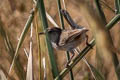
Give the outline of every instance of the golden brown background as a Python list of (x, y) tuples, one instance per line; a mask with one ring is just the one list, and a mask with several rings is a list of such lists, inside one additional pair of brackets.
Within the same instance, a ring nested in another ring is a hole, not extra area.
[[(33, 8), (33, 4), (34, 4), (32, 0), (0, 0), (0, 21), (2, 22), (3, 26), (4, 29), (12, 43), (15, 50), (19, 38), (22, 31), (30, 13), (31, 9)], [(89, 27), (83, 16), (80, 11), (76, 8), (77, 6), (72, 3), (71, 0), (65, 0), (65, 3), (67, 10), (70, 14), (75, 22), (80, 25), (84, 26), (89, 29)], [(89, 69), (83, 61), (81, 60), (73, 69), (74, 79), (77, 80), (94, 80), (91, 74)], [(4, 40), (0, 34), (0, 66), (4, 68), (6, 72), (8, 72), (10, 65), (10, 56), (6, 49)], [(46, 10), (49, 14), (55, 21), (56, 23), (60, 25), (60, 22), (58, 12), (57, 4), (56, 0), (44, 0), (45, 4)], [(33, 53), (34, 61), (33, 59), (34, 69), (34, 76), (35, 80), (38, 80), (38, 63), (39, 65), (38, 58), (38, 50), (37, 46), (36, 33), (35, 27), (34, 25), (33, 34)], [(20, 49), (19, 54), (20, 61), (24, 67), (24, 68), (26, 72), (27, 64), (27, 59), (25, 54), (24, 53), (24, 48), (26, 48), (28, 52), (29, 50), (29, 45), (30, 37), (29, 39), (30, 32), (31, 31), (29, 31), (26, 38), (25, 39), (24, 43), (22, 44), (22, 48)], [(111, 34), (115, 47), (120, 48), (119, 44), (120, 42), (120, 38), (119, 33), (120, 35), (120, 30), (119, 23), (118, 23), (110, 30), (111, 32)], [(55, 50), (56, 61), (58, 65), (59, 71), (60, 71), (65, 67), (66, 59), (66, 54), (62, 51), (57, 51)], [(44, 48), (44, 42), (42, 38), (43, 36), (41, 37), (42, 57), (46, 56), (46, 64), (48, 80), (51, 80), (52, 78), (50, 68), (49, 57), (48, 57), (46, 48)], [(89, 51), (89, 52), (86, 56), (86, 58), (88, 61), (90, 63), (94, 66), (96, 66), (96, 51), (95, 46), (93, 49)], [(107, 21), (110, 21), (113, 17), (115, 14), (108, 9), (103, 6), (102, 5)], [(106, 78), (106, 80), (116, 80), (116, 79), (113, 73), (107, 73), (108, 72), (103, 69), (102, 72), (105, 76)], [(114, 9), (114, 0), (104, 0), (104, 2), (108, 4), (110, 7)], [(15, 71), (11, 71), (13, 72), (9, 75), (12, 76), (15, 80), (19, 80), (16, 74), (15, 75)], [(93, 36), (92, 35), (91, 30), (86, 34), (89, 34), (89, 41), (92, 40)], [(84, 42), (81, 47), (80, 45), (81, 50), (86, 46)], [(68, 75), (63, 79), (66, 80), (70, 80), (69, 77), (69, 75)], [(65, 27), (68, 28), (69, 28), (69, 26), (64, 19), (65, 23)], [(53, 26), (49, 21), (49, 27)], [(110, 65), (107, 65), (108, 69), (109, 69)], [(103, 65), (102, 63), (101, 65)], [(92, 0), (91, 1), (92, 3)], [(62, 7), (63, 9), (63, 6)]]

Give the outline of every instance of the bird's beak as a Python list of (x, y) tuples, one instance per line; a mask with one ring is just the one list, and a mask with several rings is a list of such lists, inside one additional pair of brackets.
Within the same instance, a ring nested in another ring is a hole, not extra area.
[(41, 35), (45, 34), (45, 32), (40, 32), (37, 34)]
[(44, 35), (46, 32), (47, 30), (47, 32), (51, 30), (49, 29), (48, 27), (45, 31), (37, 33), (40, 35)]

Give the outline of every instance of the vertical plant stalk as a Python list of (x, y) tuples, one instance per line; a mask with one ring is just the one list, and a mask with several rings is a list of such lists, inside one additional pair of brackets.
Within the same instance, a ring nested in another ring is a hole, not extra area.
[(107, 24), (107, 22), (103, 11), (102, 10), (100, 3), (100, 0), (94, 0), (95, 4), (97, 9), (96, 9), (98, 13), (102, 19), (105, 25)]
[(34, 24), (36, 27), (36, 34), (37, 38), (36, 36), (37, 40), (38, 51), (38, 55), (39, 65), (39, 80), (42, 80), (42, 75), (41, 72), (42, 74), (41, 68), (42, 70), (41, 65), (41, 52), (40, 43), (40, 39), (38, 33), (39, 33), (38, 28), (39, 27), (37, 21), (37, 16), (35, 11), (35, 17)]
[(64, 27), (64, 23), (62, 14), (60, 13), (61, 7), (61, 5), (60, 0), (57, 0), (58, 9), (60, 20), (61, 26), (64, 30), (65, 28)]
[[(36, 8), (34, 13), (35, 14), (34, 23), (36, 29), (36, 39), (37, 39), (37, 46), (38, 46), (38, 60), (39, 60), (39, 80), (42, 80), (43, 79), (43, 76), (42, 76), (42, 65), (41, 65), (43, 63), (41, 61), (42, 60), (42, 55), (41, 55), (40, 38), (38, 33), (39, 33), (39, 27), (42, 27), (41, 22), (40, 22), (40, 26), (38, 25), (38, 16), (37, 16), (37, 11), (38, 11), (38, 0), (36, 1), (36, 0), (33, 0), (34, 4), (36, 4)], [(41, 20), (40, 21), (41, 21)]]
[[(50, 42), (49, 36), (47, 35), (49, 35), (47, 31), (46, 31), (45, 35), (46, 33), (46, 40), (49, 54), (51, 66), (53, 75), (53, 78), (55, 78), (59, 73), (57, 66), (55, 60), (56, 62), (55, 58), (52, 46)], [(39, 14), (41, 15), (41, 19), (43, 24), (44, 31), (45, 30), (48, 28), (48, 25), (46, 17), (45, 9), (43, 0), (38, 0), (38, 6)], [(59, 77), (59, 79), (60, 79), (60, 78)]]
[(120, 12), (120, 0), (115, 0), (115, 7), (116, 11), (115, 9), (116, 14), (119, 14)]
[[(61, 10), (61, 4), (60, 0), (57, 0), (58, 9), (60, 21), (62, 28), (63, 29), (65, 29), (64, 24), (63, 15), (62, 17)], [(69, 61), (70, 57), (70, 53), (67, 51), (66, 53), (67, 61)], [(74, 80), (72, 69), (70, 71), (70, 79), (73, 80)], [(65, 7), (65, 3), (63, 3), (64, 5), (65, 10), (66, 8)]]
[[(119, 61), (117, 59), (117, 55), (113, 55), (112, 54), (113, 58), (115, 69), (117, 76), (118, 80), (120, 80), (120, 75), (119, 77), (120, 73), (119, 66)], [(115, 0), (115, 13), (117, 14), (115, 19), (116, 21), (119, 17), (120, 20), (119, 15), (120, 17), (120, 0)], [(112, 21), (111, 20), (111, 22), (112, 22)]]
[[(79, 54), (76, 58), (72, 60), (69, 66), (71, 67), (67, 68), (64, 68), (60, 73), (55, 79), (56, 80), (58, 80), (59, 77), (63, 78), (70, 70), (71, 69), (87, 54), (87, 52), (91, 50), (91, 48), (92, 47), (95, 45), (95, 39), (91, 40), (90, 42), (91, 47), (88, 47), (90, 46), (85, 47)], [(120, 19), (120, 14), (119, 14), (115, 16), (106, 26), (106, 27), (109, 31)]]
[[(70, 71), (70, 80), (74, 80), (73, 72), (71, 68)], [(71, 60), (70, 59), (70, 55), (68, 51), (66, 53), (67, 61)]]

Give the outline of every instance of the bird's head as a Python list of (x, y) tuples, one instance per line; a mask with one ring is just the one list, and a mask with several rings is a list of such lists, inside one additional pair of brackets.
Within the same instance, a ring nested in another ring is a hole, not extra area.
[(62, 30), (61, 29), (56, 27), (51, 27), (53, 28), (47, 28), (47, 30), (49, 34), (60, 33)]
[(51, 27), (53, 28), (49, 28), (47, 29), (49, 36), (49, 37), (52, 43), (53, 42), (57, 43), (59, 41), (62, 30), (62, 29), (55, 27)]

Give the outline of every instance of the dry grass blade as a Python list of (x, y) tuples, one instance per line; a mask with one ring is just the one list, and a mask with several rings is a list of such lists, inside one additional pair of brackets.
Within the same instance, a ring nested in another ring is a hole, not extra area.
[(27, 60), (29, 56), (27, 51), (24, 47), (24, 52), (27, 58)]
[(7, 79), (3, 71), (0, 69), (0, 80), (7, 80)]
[[(21, 34), (19, 41), (17, 45), (17, 46), (14, 57), (13, 56), (13, 60), (9, 70), (9, 75), (11, 71), (15, 61), (18, 55), (18, 52), (23, 42), (28, 31), (30, 27), (32, 21), (34, 17), (34, 12), (33, 12), (32, 12), (29, 17), (26, 23), (22, 33)], [(32, 10), (34, 11), (34, 9)]]
[(30, 42), (30, 51), (28, 61), (27, 69), (27, 73), (26, 80), (34, 80), (33, 71), (33, 54), (32, 56), (33, 52), (33, 47), (32, 43), (33, 45), (32, 36), (32, 32), (33, 28), (32, 30), (33, 26), (31, 23), (31, 29)]
[[(87, 65), (91, 72), (94, 79), (97, 80), (105, 80), (103, 76), (95, 67), (88, 63), (88, 62), (84, 56), (82, 59), (85, 64)], [(76, 53), (79, 54), (80, 52), (79, 53), (80, 50), (79, 49), (75, 49)]]
[(46, 66), (45, 57), (44, 56), (42, 62), (43, 62), (44, 74), (44, 80), (47, 80), (47, 71)]
[(95, 67), (88, 63), (88, 62), (84, 57), (83, 60), (90, 70), (95, 80), (105, 80), (103, 76)]
[[(49, 21), (56, 27), (60, 27), (58, 25), (54, 20), (49, 14), (46, 10), (46, 16)], [(35, 5), (37, 2), (34, 0)]]
[(30, 52), (28, 59), (27, 71), (26, 80), (33, 80), (33, 65), (32, 62), (33, 64), (33, 59), (32, 52)]
[(48, 19), (55, 27), (59, 27), (57, 24), (47, 12), (46, 11), (46, 15)]
[[(5, 75), (7, 79), (8, 80), (14, 80), (16, 79), (11, 76), (7, 74), (9, 73), (5, 70), (7, 69), (5, 68), (0, 65), (0, 70), (2, 70), (2, 71)], [(0, 80), (1, 80), (1, 79), (0, 78)]]
[(62, 0), (63, 2), (64, 9), (66, 10), (65, 2), (66, 1)]

